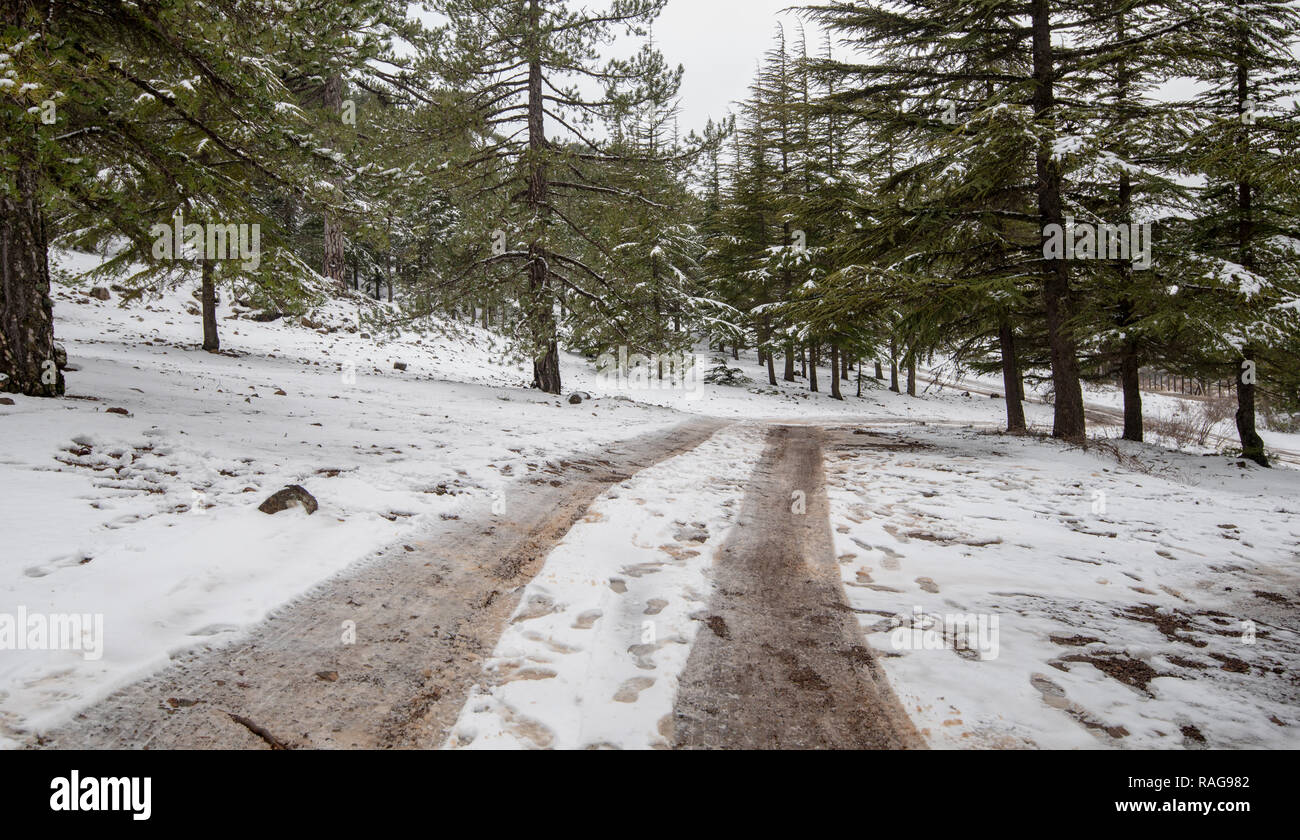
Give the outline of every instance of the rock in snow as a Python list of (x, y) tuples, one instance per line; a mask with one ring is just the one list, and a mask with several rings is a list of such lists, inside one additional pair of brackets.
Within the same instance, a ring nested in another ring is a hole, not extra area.
[(298, 485), (289, 485), (266, 499), (259, 507), (260, 511), (267, 514), (274, 514), (294, 506), (302, 506), (309, 516), (318, 510), (317, 500), (306, 490)]

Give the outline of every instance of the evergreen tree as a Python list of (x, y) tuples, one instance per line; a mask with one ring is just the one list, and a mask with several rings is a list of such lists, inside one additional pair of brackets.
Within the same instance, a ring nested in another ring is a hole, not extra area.
[(1300, 127), (1292, 102), (1300, 72), (1293, 48), (1300, 27), (1300, 9), (1279, 0), (1225, 1), (1202, 7), (1198, 23), (1186, 43), (1186, 65), (1205, 86), (1194, 111), (1199, 123), (1184, 152), (1185, 167), (1204, 176), (1197, 211), (1189, 232), (1199, 271), (1180, 286), (1194, 299), (1202, 317), (1187, 320), (1186, 329), (1209, 325), (1196, 343), (1235, 378), (1238, 403), (1235, 417), (1243, 456), (1267, 467), (1264, 443), (1256, 429), (1256, 396), (1260, 381), (1285, 382), (1300, 347), (1300, 324), (1295, 302), (1300, 295), (1300, 237), (1295, 216), (1296, 152)]
[[(455, 113), (491, 129), (471, 155), (452, 164), (460, 177), (458, 197), (475, 205), (462, 229), (480, 243), (476, 257), (456, 282), (514, 283), (522, 273), (525, 285), (518, 295), (526, 321), (520, 336), (534, 361), (534, 386), (548, 393), (560, 393), (557, 311), (561, 293), (581, 298), (613, 322), (617, 318), (616, 305), (607, 298), (611, 289), (610, 267), (621, 264), (608, 239), (595, 237), (579, 220), (583, 207), (650, 202), (645, 196), (613, 185), (611, 171), (621, 161), (608, 140), (595, 130), (643, 104), (673, 98), (682, 70), (667, 70), (657, 51), (647, 44), (631, 58), (600, 62), (599, 47), (617, 33), (644, 38), (666, 0), (615, 0), (607, 10), (574, 9), (559, 0), (439, 0), (430, 5), (445, 18), (440, 59), (447, 86), (459, 92)], [(603, 257), (596, 265), (584, 257), (590, 249)], [(504, 270), (479, 275), (483, 268)]]
[[(6, 242), (6, 287), (0, 308), (5, 326), (0, 363), (5, 389), (47, 395), (62, 393), (63, 381), (55, 372), (46, 252), (53, 237), (64, 233), (69, 244), (87, 246), (120, 236), (129, 244), (101, 269), (110, 274), (140, 259), (149, 264), (141, 280), (175, 280), (186, 275), (193, 259), (202, 263), (205, 347), (216, 349), (215, 279), (228, 271), (248, 278), (275, 296), (296, 295), (296, 284), (313, 275), (286, 243), (273, 211), (272, 191), (321, 197), (322, 174), (346, 174), (345, 163), (322, 147), (285, 81), (295, 72), (284, 46), (335, 11), (279, 0), (235, 0), (217, 5), (168, 0), (146, 5), (112, 1), (95, 8), (75, 3), (19, 3), (6, 13), (1, 73), (12, 83), (4, 86), (4, 156), (14, 161), (1, 185), (0, 230)], [(213, 246), (228, 245), (230, 224), (265, 227), (254, 258), (214, 264)], [(221, 227), (220, 239), (209, 230), (183, 242), (163, 241), (179, 211), (182, 223)], [(361, 65), (369, 55), (349, 49), (352, 32), (337, 40), (321, 40), (312, 47)]]

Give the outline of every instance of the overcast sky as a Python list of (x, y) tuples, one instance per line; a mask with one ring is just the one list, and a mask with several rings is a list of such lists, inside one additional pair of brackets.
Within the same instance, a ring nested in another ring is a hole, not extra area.
[[(756, 63), (772, 45), (778, 23), (784, 22), (788, 43), (793, 50), (801, 18), (792, 12), (782, 13), (784, 9), (816, 4), (819, 0), (670, 0), (654, 27), (656, 43), (671, 65), (684, 64), (685, 74), (682, 88), (680, 124), (683, 134), (689, 129), (701, 130), (709, 118), (719, 119), (732, 103), (745, 97), (756, 70)], [(1185, 80), (1176, 80), (1164, 86), (1157, 98), (1180, 98), (1192, 96), (1194, 87)], [(821, 53), (825, 38), (813, 25), (807, 24), (809, 53)], [(833, 48), (838, 55), (847, 49), (837, 44)], [(1294, 48), (1300, 56), (1300, 43)]]
[[(792, 50), (796, 43), (800, 18), (784, 9), (815, 3), (817, 0), (669, 0), (664, 11), (653, 26), (656, 43), (670, 65), (684, 64), (685, 73), (681, 94), (680, 126), (683, 134), (690, 130), (701, 130), (709, 118), (720, 119), (731, 104), (745, 97), (761, 57), (773, 44), (778, 23), (784, 23), (788, 42)], [(824, 46), (824, 36), (810, 24), (807, 34), (810, 53), (820, 53)], [(1174, 95), (1188, 95), (1189, 89), (1185, 83), (1176, 83)], [(843, 55), (847, 48), (835, 44), (836, 55)], [(626, 55), (628, 50), (615, 47), (612, 54)], [(604, 3), (594, 2), (589, 5), (600, 8)], [(584, 6), (580, 0), (574, 6)]]
[[(702, 130), (708, 119), (723, 117), (732, 102), (745, 98), (756, 69), (756, 64), (773, 43), (778, 23), (784, 21), (790, 45), (795, 45), (800, 21), (794, 13), (781, 14), (783, 9), (806, 4), (813, 0), (670, 0), (653, 26), (656, 43), (670, 66), (684, 65), (685, 73), (681, 95), (680, 126), (683, 134), (690, 130)], [(608, 55), (625, 57), (639, 46), (619, 40)], [(413, 7), (412, 14), (429, 25), (437, 25), (442, 18)], [(809, 50), (822, 48), (821, 36), (814, 36), (815, 28), (809, 26)], [(586, 3), (579, 0), (571, 4), (573, 8), (604, 8), (603, 0)]]
[[(680, 122), (683, 134), (690, 129), (701, 130), (709, 117), (720, 118), (732, 102), (744, 98), (755, 74), (756, 64), (772, 45), (778, 23), (784, 21), (789, 44), (796, 43), (799, 18), (792, 13), (780, 14), (782, 9), (805, 4), (808, 0), (670, 0), (654, 28), (656, 42), (670, 65), (682, 64), (686, 67), (682, 90), (682, 111)], [(812, 36), (810, 28), (809, 50), (821, 49), (821, 36)]]

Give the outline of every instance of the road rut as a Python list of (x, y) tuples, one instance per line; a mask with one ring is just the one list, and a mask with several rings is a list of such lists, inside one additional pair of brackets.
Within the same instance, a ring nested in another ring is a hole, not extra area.
[[(833, 549), (822, 462), (822, 429), (804, 426), (777, 426), (769, 434), (769, 444), (747, 491), (735, 530), (720, 551), (714, 567), (715, 594), (681, 678), (672, 721), (674, 747), (686, 749), (879, 749), (924, 748), (925, 744), (894, 695), (845, 598)], [(805, 512), (799, 513), (797, 492), (804, 494)]]

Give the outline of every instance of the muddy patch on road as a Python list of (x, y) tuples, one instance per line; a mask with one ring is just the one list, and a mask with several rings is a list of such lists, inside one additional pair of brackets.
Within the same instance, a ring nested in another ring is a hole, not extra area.
[(747, 491), (737, 525), (715, 561), (715, 592), (705, 621), (713, 632), (699, 634), (680, 682), (673, 716), (667, 725), (675, 748), (811, 749), (922, 748), (926, 746), (898, 702), (865, 643), (856, 618), (845, 599), (833, 551), (822, 465), (823, 430), (802, 426), (780, 426), (769, 432), (768, 447)]

